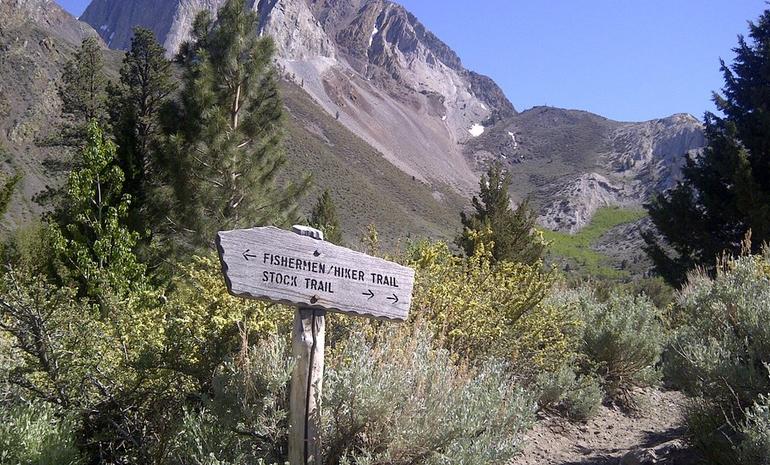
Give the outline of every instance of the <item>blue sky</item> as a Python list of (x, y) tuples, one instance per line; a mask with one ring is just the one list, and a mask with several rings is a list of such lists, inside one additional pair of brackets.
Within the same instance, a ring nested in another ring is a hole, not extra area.
[[(706, 110), (714, 110), (710, 100), (711, 92), (722, 87), (722, 79), (719, 69), (719, 57), (731, 62), (738, 35), (747, 33), (747, 21), (756, 19), (767, 6), (763, 0), (465, 0), (401, 0), (424, 24), (458, 53), (467, 67), (495, 79), (519, 111), (539, 104), (586, 110), (619, 120), (631, 121), (644, 120), (686, 111), (700, 118)], [(78, 16), (87, 4), (88, 0), (58, 0), (61, 5)]]

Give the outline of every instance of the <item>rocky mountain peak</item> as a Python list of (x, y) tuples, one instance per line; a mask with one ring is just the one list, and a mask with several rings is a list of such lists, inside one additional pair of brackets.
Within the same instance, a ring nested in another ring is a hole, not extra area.
[[(476, 177), (463, 155), (462, 144), (473, 136), (484, 124), (516, 113), (514, 107), (492, 79), (465, 69), (456, 53), (422, 25), (415, 17), (400, 5), (386, 0), (251, 0), (249, 4), (260, 16), (260, 34), (270, 35), (276, 43), (278, 54), (277, 64), (285, 77), (301, 86), (331, 115), (384, 154), (387, 159), (412, 176), (425, 182), (448, 184), (466, 193), (475, 187)], [(225, 0), (94, 0), (81, 18), (92, 25), (112, 48), (124, 49), (129, 46), (132, 27), (141, 25), (154, 31), (171, 56), (188, 37), (194, 16), (202, 9), (216, 10)]]

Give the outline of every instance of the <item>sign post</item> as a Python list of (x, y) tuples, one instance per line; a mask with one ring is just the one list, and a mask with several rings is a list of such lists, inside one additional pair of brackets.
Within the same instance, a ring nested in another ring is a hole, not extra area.
[(291, 465), (321, 465), (320, 416), (325, 337), (325, 315), (327, 311), (387, 320), (402, 321), (407, 319), (412, 297), (414, 271), (407, 267), (325, 242), (321, 231), (296, 225), (291, 232), (270, 227), (218, 232), (217, 246), (228, 291), (235, 296), (278, 302), (296, 307), (292, 335), (292, 348), (296, 366), (292, 375), (290, 405), (289, 458)]

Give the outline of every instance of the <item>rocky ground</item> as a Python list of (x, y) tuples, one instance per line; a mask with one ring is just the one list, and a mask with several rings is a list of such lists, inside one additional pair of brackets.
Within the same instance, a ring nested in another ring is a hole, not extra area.
[(644, 464), (697, 465), (701, 464), (695, 451), (687, 447), (683, 439), (684, 431), (682, 424), (684, 396), (677, 392), (648, 391), (643, 393), (638, 414), (629, 414), (611, 406), (604, 406), (594, 418), (583, 424), (573, 424), (556, 417), (544, 417), (526, 437), (523, 452), (508, 465), (640, 465)]

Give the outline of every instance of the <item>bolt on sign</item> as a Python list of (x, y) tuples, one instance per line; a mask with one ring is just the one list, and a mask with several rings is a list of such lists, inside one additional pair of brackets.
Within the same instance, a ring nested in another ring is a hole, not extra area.
[(415, 271), (407, 267), (325, 242), (321, 231), (296, 225), (291, 232), (269, 227), (219, 232), (216, 241), (228, 291), (235, 296), (272, 301), (296, 306), (292, 336), (292, 347), (295, 363), (292, 375), (290, 401), (289, 461), (292, 465), (322, 465), (319, 417), (323, 377), (326, 311), (397, 321), (406, 321), (411, 304)]
[[(217, 243), (228, 289), (233, 295), (279, 302), (303, 307), (324, 309), (337, 312), (383, 319), (406, 320), (411, 303), (414, 271), (407, 267), (332, 244), (272, 227), (219, 232)], [(307, 233), (310, 228), (296, 228)]]

